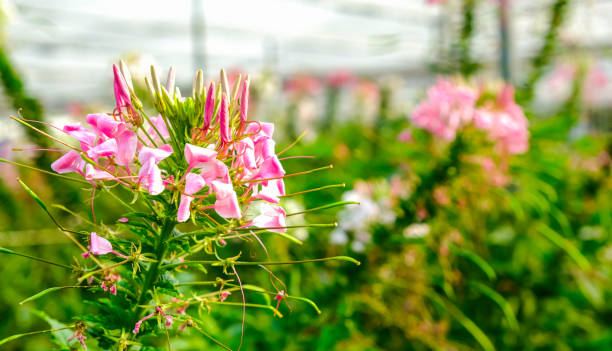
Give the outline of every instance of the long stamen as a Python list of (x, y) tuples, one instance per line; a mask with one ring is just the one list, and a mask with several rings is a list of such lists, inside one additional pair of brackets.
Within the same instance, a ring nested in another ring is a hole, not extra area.
[(62, 178), (68, 180), (83, 183), (89, 184), (89, 182), (85, 180), (79, 178), (75, 178), (52, 172), (41, 169), (31, 166), (24, 164), (19, 163), (0, 158), (0, 162), (1, 162), (33, 170), (50, 175)]
[(10, 116), (10, 118), (32, 129), (49, 138), (76, 151), (82, 151), (78, 148), (70, 145), (60, 140), (41, 130), (33, 126), (27, 122), (19, 118), (13, 117), (15, 116)]
[(290, 174), (279, 177), (268, 178), (262, 179), (254, 179), (246, 181), (238, 182), (237, 184), (239, 185), (249, 183), (266, 181), (280, 179), (307, 174), (319, 171), (326, 170), (333, 168), (333, 165), (317, 168), (311, 170), (295, 173)]
[(302, 214), (316, 211), (329, 208), (346, 205), (353, 204), (357, 205), (361, 204), (359, 202), (351, 201), (339, 201), (341, 202), (337, 202), (305, 210), (288, 214), (286, 214), (287, 217)]
[(301, 135), (297, 137), (295, 141), (289, 145), (284, 149), (280, 152), (276, 154), (279, 156), (281, 155), (285, 152), (289, 150), (297, 144), (308, 132), (308, 130), (305, 130)]
[(324, 186), (317, 188), (307, 190), (290, 194), (288, 194), (280, 196), (281, 197), (290, 197), (304, 194), (308, 193), (322, 190), (332, 188), (343, 188), (347, 186), (343, 183), (341, 184), (335, 184)]

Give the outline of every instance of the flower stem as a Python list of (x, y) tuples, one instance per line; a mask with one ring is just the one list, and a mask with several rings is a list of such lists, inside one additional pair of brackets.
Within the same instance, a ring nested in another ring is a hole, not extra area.
[[(147, 271), (145, 278), (145, 280), (136, 305), (141, 305), (145, 303), (149, 292), (159, 277), (159, 269), (162, 263), (167, 250), (168, 244), (167, 242), (173, 231), (175, 224), (173, 220), (166, 219), (163, 224), (162, 229), (155, 247), (155, 251), (156, 261), (152, 262)], [(140, 311), (136, 314), (138, 315), (143, 311)]]

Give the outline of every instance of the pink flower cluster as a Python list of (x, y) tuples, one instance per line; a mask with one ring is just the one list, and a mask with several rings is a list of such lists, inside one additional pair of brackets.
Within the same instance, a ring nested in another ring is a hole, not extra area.
[(474, 117), (474, 125), (479, 129), (486, 131), (491, 139), (497, 142), (498, 147), (509, 154), (520, 154), (528, 151), (528, 140), (529, 136), (528, 129), (528, 122), (521, 107), (514, 102), (514, 91), (511, 85), (505, 85), (497, 98), (496, 104), (476, 109)]
[[(172, 124), (161, 115), (149, 118), (146, 124), (131, 100), (131, 78), (125, 78), (114, 65), (115, 81), (115, 92), (117, 107), (114, 115), (101, 113), (86, 115), (87, 127), (79, 123), (64, 126), (63, 131), (80, 143), (54, 162), (50, 167), (57, 173), (77, 172), (93, 184), (97, 181), (115, 181), (130, 189), (144, 189), (149, 195), (157, 196), (168, 190), (180, 193), (180, 202), (177, 207), (177, 222), (183, 222), (189, 219), (193, 210), (200, 211), (214, 209), (219, 216), (229, 219), (241, 219), (242, 226), (270, 227), (277, 232), (285, 231), (285, 211), (279, 204), (279, 198), (285, 195), (284, 180), (285, 172), (275, 151), (275, 143), (272, 137), (275, 126), (271, 123), (261, 123), (247, 120), (249, 79), (243, 81), (240, 96), (231, 105), (227, 87), (219, 94), (215, 94), (215, 85), (211, 83), (204, 99), (203, 124), (192, 128), (190, 136), (178, 141), (171, 138)], [(253, 200), (262, 200), (260, 214), (248, 219), (243, 218), (246, 210)], [(212, 206), (204, 206), (200, 203), (213, 192), (216, 200)], [(184, 147), (181, 155), (177, 155), (177, 144)]]
[(467, 124), (470, 123), (474, 115), (475, 105), (478, 98), (478, 93), (470, 87), (454, 83), (449, 80), (439, 79), (437, 84), (429, 89), (427, 93), (427, 99), (419, 104), (414, 110), (412, 114), (412, 121), (418, 126), (446, 140), (453, 140), (456, 135), (456, 131)]
[(500, 151), (510, 154), (517, 154), (524, 153), (528, 148), (528, 122), (521, 107), (514, 100), (514, 92), (512, 86), (506, 84), (498, 93), (495, 101), (487, 101), (480, 98), (482, 94), (477, 90), (469, 86), (440, 78), (438, 83), (428, 90), (427, 99), (419, 104), (412, 113), (412, 119), (413, 123), (444, 139), (449, 141), (454, 139), (458, 130), (468, 125), (473, 125), (477, 128), (486, 132), (491, 140), (495, 141)]

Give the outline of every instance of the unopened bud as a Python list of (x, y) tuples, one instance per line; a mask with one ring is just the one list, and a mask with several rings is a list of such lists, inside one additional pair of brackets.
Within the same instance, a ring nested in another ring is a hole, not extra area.
[(194, 77), (193, 85), (192, 96), (194, 99), (201, 99), (203, 93), (204, 87), (203, 71), (199, 69)]
[(150, 69), (151, 75), (151, 83), (156, 93), (160, 95), (160, 97), (162, 93), (161, 90), (161, 85), (155, 68), (152, 64)]
[(166, 83), (166, 88), (168, 92), (173, 93), (175, 89), (175, 70), (174, 66), (171, 66), (168, 73), (168, 77)]
[(222, 92), (228, 97), (230, 96), (229, 86), (226, 73), (224, 69), (221, 69), (220, 74), (220, 79), (222, 88)]
[(242, 76), (240, 73), (234, 83), (232, 90), (231, 101), (236, 101), (236, 99), (240, 85), (242, 77)]
[(120, 60), (119, 65), (120, 70), (129, 88), (131, 93), (133, 94), (134, 90), (131, 75), (128, 68), (126, 64), (123, 60)]
[(144, 78), (147, 89), (151, 96), (154, 102), (156, 101), (156, 96), (155, 91), (152, 85), (151, 84), (150, 80), (146, 77)]

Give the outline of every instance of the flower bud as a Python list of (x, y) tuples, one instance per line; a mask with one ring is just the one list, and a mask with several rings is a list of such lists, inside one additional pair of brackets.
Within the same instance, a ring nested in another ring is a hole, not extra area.
[(162, 93), (161, 90), (161, 85), (156, 71), (155, 66), (151, 65), (150, 71), (151, 73), (151, 82), (154, 89), (156, 93), (157, 93), (160, 97)]
[(170, 94), (174, 93), (175, 89), (175, 70), (174, 66), (171, 66), (168, 72), (168, 77), (166, 83), (166, 89)]
[(131, 75), (128, 68), (126, 64), (123, 60), (120, 60), (119, 65), (120, 70), (126, 82), (131, 93), (134, 94), (134, 90)]
[(221, 69), (220, 75), (220, 79), (222, 88), (222, 92), (229, 98), (230, 94), (229, 88), (229, 84), (228, 82), (226, 73), (224, 69)]
[(199, 69), (194, 77), (192, 95), (194, 99), (194, 100), (199, 99), (201, 99), (203, 93), (204, 87), (203, 71)]

